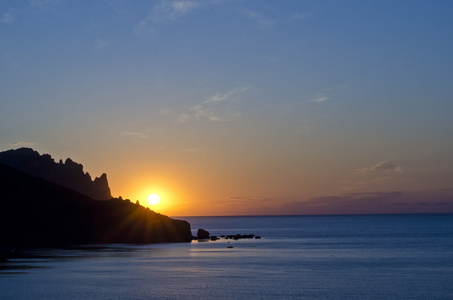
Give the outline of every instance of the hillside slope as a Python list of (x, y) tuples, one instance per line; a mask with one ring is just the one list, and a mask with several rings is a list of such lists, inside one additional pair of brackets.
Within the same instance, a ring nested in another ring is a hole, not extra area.
[(0, 246), (22, 245), (27, 246), (56, 246), (73, 244), (112, 243), (144, 243), (183, 242), (190, 241), (191, 237), (190, 225), (187, 221), (176, 220), (154, 212), (139, 205), (118, 199), (103, 201), (94, 200), (89, 197), (70, 189), (24, 173), (12, 167), (0, 163)]
[(83, 171), (83, 165), (75, 162), (68, 158), (63, 162), (61, 159), (58, 163), (48, 154), (41, 155), (36, 151), (30, 148), (19, 148), (0, 152), (0, 163), (10, 166), (30, 175), (45, 179), (56, 184), (64, 186), (72, 189), (97, 200), (107, 200), (112, 198), (106, 175), (105, 173), (98, 177), (92, 180), (90, 174)]

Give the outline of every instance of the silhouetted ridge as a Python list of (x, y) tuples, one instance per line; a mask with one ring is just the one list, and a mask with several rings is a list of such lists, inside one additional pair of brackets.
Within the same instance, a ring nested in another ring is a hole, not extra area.
[(24, 173), (12, 167), (0, 163), (0, 246), (58, 246), (75, 244), (126, 243), (186, 242), (191, 240), (191, 231), (189, 222), (179, 220), (175, 220), (128, 201), (117, 199), (102, 201), (94, 200), (87, 196), (70, 189)]
[(18, 169), (28, 174), (45, 179), (49, 181), (72, 189), (88, 196), (94, 199), (101, 200), (106, 200), (112, 198), (106, 175), (105, 173), (92, 181), (90, 174), (83, 171), (83, 165), (75, 162), (68, 158), (63, 162), (61, 159), (57, 164), (49, 154), (40, 155), (37, 151), (29, 148), (19, 148), (19, 149), (0, 152), (0, 162)]

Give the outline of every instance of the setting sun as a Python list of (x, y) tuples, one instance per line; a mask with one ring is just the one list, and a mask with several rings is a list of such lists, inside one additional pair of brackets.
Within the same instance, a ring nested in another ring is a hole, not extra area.
[(152, 194), (150, 194), (147, 199), (149, 204), (154, 205), (158, 204), (160, 201), (160, 196), (154, 193)]

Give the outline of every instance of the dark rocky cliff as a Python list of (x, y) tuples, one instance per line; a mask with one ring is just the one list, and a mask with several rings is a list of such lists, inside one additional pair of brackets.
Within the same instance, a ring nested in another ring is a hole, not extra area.
[(75, 162), (68, 158), (65, 162), (60, 160), (57, 164), (49, 154), (40, 155), (37, 151), (29, 148), (21, 148), (17, 149), (0, 152), (0, 163), (11, 166), (20, 170), (25, 173), (29, 174), (72, 189), (78, 192), (97, 200), (106, 200), (112, 198), (106, 175), (105, 173), (99, 177), (92, 180), (90, 174), (83, 171), (83, 165)]
[(44, 246), (48, 247), (79, 244), (130, 243), (184, 242), (191, 241), (191, 231), (189, 222), (179, 220), (175, 220), (128, 201), (117, 199), (102, 201), (96, 200), (70, 189), (24, 173), (12, 167), (0, 164), (0, 246)]

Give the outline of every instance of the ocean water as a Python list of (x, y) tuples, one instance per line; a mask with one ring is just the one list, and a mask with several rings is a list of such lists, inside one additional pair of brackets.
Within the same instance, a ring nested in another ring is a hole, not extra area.
[(23, 251), (22, 255), (5, 263), (0, 263), (0, 299), (453, 299), (453, 214), (423, 215), (381, 215), (250, 217), (195, 217), (179, 218), (189, 221), (195, 235), (198, 228), (207, 229), (212, 235), (245, 234), (261, 235), (261, 239), (224, 240), (175, 244), (131, 245), (97, 245), (74, 247), (70, 249), (39, 249)]

